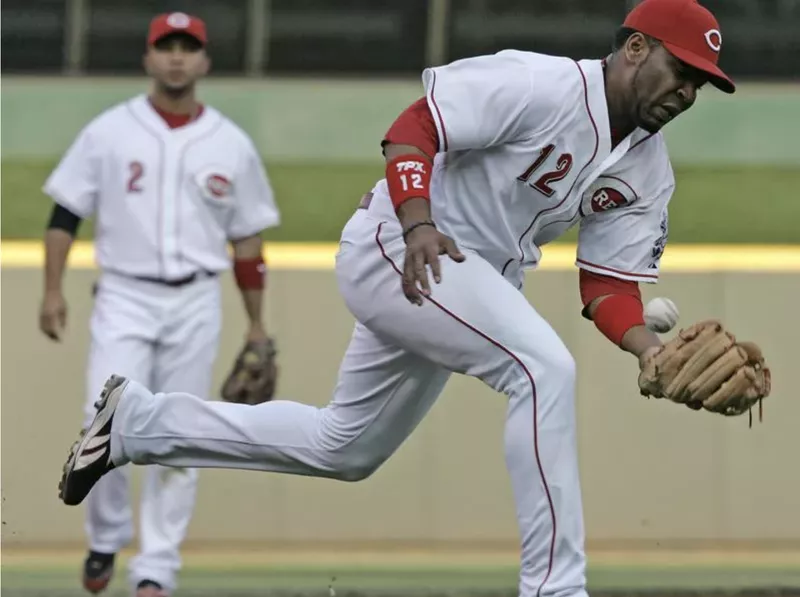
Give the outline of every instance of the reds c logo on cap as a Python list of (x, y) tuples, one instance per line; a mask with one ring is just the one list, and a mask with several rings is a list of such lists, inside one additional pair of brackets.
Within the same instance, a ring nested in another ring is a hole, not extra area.
[(181, 29), (186, 28), (190, 25), (191, 21), (190, 17), (184, 13), (177, 12), (171, 14), (167, 17), (166, 22), (169, 26), (174, 28)]
[(704, 34), (705, 39), (709, 47), (716, 52), (719, 53), (721, 49), (722, 41), (722, 36), (720, 31), (716, 29), (711, 29)]

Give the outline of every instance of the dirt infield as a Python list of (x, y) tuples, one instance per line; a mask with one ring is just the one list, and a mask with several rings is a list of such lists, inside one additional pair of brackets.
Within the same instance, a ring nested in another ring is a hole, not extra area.
[[(513, 551), (348, 550), (319, 546), (315, 550), (286, 548), (209, 550), (187, 548), (176, 597), (517, 597), (518, 555)], [(800, 597), (800, 550), (697, 550), (672, 548), (655, 551), (629, 549), (590, 551), (588, 580), (590, 597)], [(50, 550), (7, 548), (3, 550), (2, 588), (4, 597), (84, 597), (79, 580), (83, 551), (76, 547)], [(105, 597), (130, 597), (125, 570), (133, 550), (127, 548), (120, 556), (115, 577)]]

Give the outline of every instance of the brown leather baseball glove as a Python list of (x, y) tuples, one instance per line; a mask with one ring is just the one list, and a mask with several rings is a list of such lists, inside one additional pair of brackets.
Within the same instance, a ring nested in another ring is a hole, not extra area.
[(277, 350), (273, 339), (269, 338), (262, 342), (247, 342), (239, 353), (232, 369), (222, 386), (221, 396), (224, 401), (228, 402), (255, 405), (269, 401), (273, 398), (278, 377), (278, 369), (276, 360)]
[(727, 416), (737, 416), (749, 411), (753, 406), (769, 395), (771, 388), (770, 371), (759, 347), (751, 342), (740, 342), (715, 319), (699, 322), (681, 331), (643, 365), (638, 381), (641, 395), (668, 399), (696, 410), (702, 409)]

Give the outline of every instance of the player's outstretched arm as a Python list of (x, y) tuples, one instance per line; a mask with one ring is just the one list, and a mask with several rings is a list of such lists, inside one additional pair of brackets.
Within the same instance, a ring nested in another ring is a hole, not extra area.
[[(634, 325), (626, 330), (619, 341), (619, 347), (639, 358), (641, 364), (663, 344), (656, 334), (650, 330), (643, 323)], [(595, 313), (603, 301), (609, 299), (613, 299), (613, 295), (600, 296), (592, 302), (587, 309), (587, 313), (590, 319), (594, 318)], [(603, 325), (602, 319), (599, 325)]]
[(593, 273), (582, 269), (579, 278), (581, 296), (584, 306), (583, 315), (595, 323), (596, 327), (610, 340), (622, 349), (639, 358), (640, 368), (646, 360), (662, 346), (660, 338), (645, 326), (640, 290), (636, 282)]

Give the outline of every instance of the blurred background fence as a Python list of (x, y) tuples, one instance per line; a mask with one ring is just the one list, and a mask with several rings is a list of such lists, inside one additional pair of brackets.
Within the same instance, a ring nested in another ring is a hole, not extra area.
[[(359, 0), (136, 0), (4, 0), (2, 14), (2, 69), (7, 73), (138, 74), (144, 31), (152, 14), (172, 9), (195, 13), (207, 20), (216, 73), (228, 75), (326, 75), (415, 76), (425, 66), (509, 47), (574, 56), (603, 55), (610, 47), (611, 35), (636, 0)], [(718, 15), (726, 39), (721, 65), (734, 76), (759, 79), (797, 79), (800, 69), (800, 0), (708, 0), (703, 3)]]
[[(575, 57), (601, 57), (608, 54), (614, 32), (636, 0), (287, 0), (5, 0), (2, 12), (3, 109), (14, 116), (3, 123), (3, 158), (49, 157), (55, 160), (86, 121), (106, 107), (142, 90), (141, 65), (146, 27), (155, 13), (181, 9), (203, 16), (209, 27), (212, 79), (202, 86), (204, 97), (251, 133), (265, 159), (283, 162), (294, 160), (381, 160), (378, 140), (398, 112), (420, 94), (420, 73), (424, 67), (509, 47)], [(736, 100), (707, 89), (696, 107), (665, 130), (675, 164), (797, 166), (800, 162), (800, 119), (796, 118), (800, 72), (800, 0), (707, 0), (704, 4), (717, 13), (726, 39), (720, 63), (741, 85)], [(58, 110), (49, 108), (55, 95), (60, 99)], [(111, 83), (97, 84), (99, 78), (111, 78)]]

